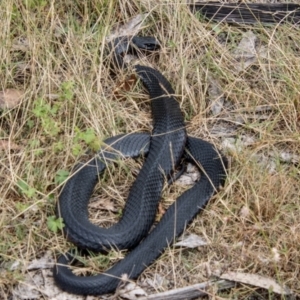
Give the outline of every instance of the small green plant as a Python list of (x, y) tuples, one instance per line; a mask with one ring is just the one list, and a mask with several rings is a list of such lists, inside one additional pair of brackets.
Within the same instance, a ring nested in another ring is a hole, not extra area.
[(83, 151), (82, 147), (78, 142), (76, 145), (75, 143), (72, 147), (72, 154), (75, 156), (79, 156)]
[(73, 81), (66, 81), (61, 84), (60, 95), (60, 100), (72, 100), (74, 96), (74, 87), (75, 85)]
[(100, 141), (97, 137), (95, 132), (93, 128), (88, 128), (84, 131), (82, 131), (77, 127), (75, 127), (75, 134), (74, 141), (73, 139), (74, 144), (72, 148), (72, 153), (77, 156), (83, 152), (83, 148), (82, 147), (81, 142), (83, 142), (90, 148), (95, 151), (99, 149), (101, 145)]
[(33, 139), (29, 141), (28, 144), (30, 146), (30, 150), (34, 151), (34, 154), (38, 156), (43, 154), (44, 152), (44, 151), (41, 146), (40, 144), (41, 144), (40, 140), (38, 139)]
[(56, 184), (60, 184), (64, 182), (68, 177), (69, 176), (69, 172), (65, 170), (61, 170), (57, 171), (57, 172), (55, 176), (55, 182)]
[[(57, 136), (61, 130), (61, 126), (58, 116), (65, 101), (70, 101), (74, 96), (74, 82), (70, 81), (66, 81), (61, 84), (59, 92), (59, 97), (56, 101), (52, 101), (51, 103), (47, 102), (44, 98), (38, 98), (34, 103), (34, 107), (32, 111), (33, 113), (41, 122), (43, 130), (49, 135), (53, 137)], [(27, 125), (32, 128), (35, 123), (31, 120)]]
[(20, 179), (19, 181), (18, 179), (17, 185), (19, 189), (20, 192), (25, 195), (29, 198), (33, 198), (34, 197), (36, 193), (36, 189), (32, 187), (29, 186), (24, 180)]
[(26, 234), (26, 226), (19, 224), (15, 226), (15, 231), (16, 237), (19, 239), (17, 240), (21, 240), (25, 238)]
[(18, 202), (15, 204), (18, 211), (19, 212), (21, 213), (22, 212), (26, 210), (29, 206), (29, 204), (21, 202)]
[(52, 106), (43, 99), (41, 98), (40, 98), (35, 101), (34, 105), (33, 114), (41, 121), (44, 131), (51, 136), (56, 136), (60, 131), (60, 126), (57, 121), (56, 122), (54, 118), (56, 115), (60, 106), (60, 103), (57, 103)]
[(53, 144), (53, 149), (55, 153), (59, 153), (60, 152), (64, 149), (64, 145), (62, 141), (59, 141)]
[(75, 130), (76, 134), (74, 139), (76, 143), (77, 142), (81, 140), (83, 141), (88, 145), (89, 145), (95, 141), (96, 137), (95, 133), (93, 129), (89, 128), (84, 131), (82, 131), (78, 128), (76, 126)]
[(47, 1), (45, 0), (28, 0), (25, 2), (28, 6), (28, 7), (32, 9), (37, 8), (42, 8), (46, 6), (47, 5)]
[(47, 219), (47, 226), (49, 230), (55, 233), (57, 233), (58, 230), (62, 230), (65, 225), (64, 226), (63, 220), (62, 218), (58, 218), (55, 216), (49, 216)]

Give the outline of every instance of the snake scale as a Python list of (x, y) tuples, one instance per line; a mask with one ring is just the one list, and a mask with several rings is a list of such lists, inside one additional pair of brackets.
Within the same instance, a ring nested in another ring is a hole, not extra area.
[[(183, 117), (179, 105), (174, 96), (174, 91), (167, 79), (158, 70), (145, 66), (135, 65), (135, 71), (149, 92), (153, 122), (153, 129), (151, 135), (144, 133), (136, 133), (109, 138), (96, 157), (86, 164), (77, 166), (76, 170), (71, 178), (67, 181), (60, 195), (57, 210), (59, 215), (63, 218), (65, 226), (64, 231), (66, 237), (80, 248), (100, 252), (105, 252), (112, 248), (131, 250), (126, 257), (104, 273), (96, 276), (77, 276), (70, 270), (69, 265), (73, 259), (73, 255), (68, 253), (59, 257), (53, 273), (55, 281), (59, 287), (68, 292), (85, 295), (98, 295), (113, 292), (120, 284), (122, 275), (127, 274), (128, 278), (135, 279), (150, 265), (175, 238), (182, 233), (187, 225), (206, 204), (225, 179), (226, 159), (220, 155), (213, 145), (200, 139), (187, 136)], [(99, 176), (107, 166), (108, 162), (120, 157), (136, 157), (142, 154), (146, 156), (144, 164), (131, 188), (122, 216), (119, 222), (109, 228), (101, 228), (89, 222), (87, 206)], [(183, 193), (167, 211), (153, 230), (148, 234), (153, 224), (165, 179), (170, 177), (184, 155), (185, 160), (194, 163), (202, 174), (200, 180), (190, 189)], [(143, 49), (153, 49), (157, 46), (152, 38), (136, 38), (133, 45)], [(119, 67), (123, 65), (120, 54), (129, 48), (124, 46), (124, 40), (120, 39), (116, 43), (121, 46), (116, 47), (117, 54), (115, 60)]]

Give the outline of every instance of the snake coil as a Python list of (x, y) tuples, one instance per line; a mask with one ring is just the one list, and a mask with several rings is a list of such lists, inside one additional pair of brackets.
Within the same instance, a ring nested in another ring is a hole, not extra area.
[[(84, 295), (98, 295), (113, 292), (120, 284), (122, 275), (127, 274), (129, 278), (134, 279), (138, 277), (148, 265), (150, 265), (175, 238), (182, 233), (186, 226), (207, 203), (212, 196), (223, 183), (225, 178), (226, 159), (209, 143), (193, 137), (187, 137), (182, 114), (178, 103), (174, 97), (174, 92), (170, 84), (158, 70), (136, 64), (135, 70), (150, 94), (153, 122), (153, 130), (151, 135), (144, 133), (136, 133), (112, 137), (105, 141), (106, 146), (102, 147), (97, 156), (88, 163), (82, 166), (78, 166), (74, 174), (66, 183), (59, 198), (58, 211), (64, 222), (65, 226), (64, 231), (66, 236), (80, 248), (96, 251), (106, 251), (112, 248), (131, 250), (126, 257), (104, 273), (94, 276), (77, 276), (68, 268), (73, 259), (73, 255), (68, 253), (59, 257), (53, 273), (57, 285), (68, 292)], [(132, 186), (120, 221), (109, 228), (101, 228), (89, 222), (87, 205), (100, 175), (109, 162), (119, 157), (136, 157), (142, 154), (146, 156), (144, 164), (136, 180)], [(198, 167), (201, 174), (200, 180), (190, 189), (181, 195), (167, 211), (155, 228), (148, 234), (153, 223), (165, 178), (170, 177), (183, 156)], [(141, 44), (138, 38), (134, 44), (143, 49), (155, 48), (145, 37)], [(129, 49), (121, 43), (122, 48), (119, 52)], [(118, 64), (123, 63), (119, 60)]]

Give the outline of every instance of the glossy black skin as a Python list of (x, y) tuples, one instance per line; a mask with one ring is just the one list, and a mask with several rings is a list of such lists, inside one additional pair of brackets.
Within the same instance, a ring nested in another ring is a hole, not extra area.
[[(182, 234), (186, 227), (193, 219), (206, 205), (211, 197), (216, 193), (219, 187), (223, 185), (226, 177), (226, 172), (227, 162), (226, 158), (219, 153), (212, 144), (197, 138), (188, 137), (184, 157), (188, 161), (194, 164), (198, 167), (201, 174), (201, 178), (195, 185), (180, 196), (169, 208), (161, 220), (145, 239), (132, 250), (126, 257), (104, 273), (99, 275), (82, 277), (74, 275), (68, 266), (73, 260), (72, 252), (60, 256), (54, 269), (53, 275), (56, 283), (62, 289), (71, 293), (83, 295), (99, 295), (114, 292), (117, 287), (122, 283), (122, 275), (127, 274), (129, 279), (136, 279), (154, 260), (160, 256), (165, 248), (171, 245), (175, 238)], [(81, 183), (83, 174), (89, 174), (87, 184), (98, 181), (98, 174), (103, 171), (108, 163), (112, 162), (119, 157), (136, 157), (140, 155), (147, 156), (149, 152), (150, 140), (150, 135), (146, 133), (133, 133), (109, 138), (106, 142), (107, 147), (103, 147), (102, 151), (99, 152), (99, 157), (96, 158), (74, 175), (74, 185)]]
[[(67, 238), (82, 249), (104, 252), (112, 248), (132, 250), (125, 258), (103, 274), (82, 277), (74, 275), (68, 266), (72, 260), (72, 253), (60, 256), (54, 268), (53, 276), (57, 285), (68, 292), (84, 295), (100, 295), (114, 291), (121, 282), (121, 277), (125, 274), (132, 279), (137, 278), (146, 267), (153, 262), (174, 239), (181, 234), (187, 225), (206, 204), (219, 187), (224, 182), (225, 176), (226, 159), (220, 155), (212, 145), (202, 140), (191, 137), (187, 138), (183, 116), (171, 85), (168, 81), (159, 71), (145, 66), (135, 65), (135, 71), (149, 92), (153, 121), (153, 129), (151, 135), (143, 133), (128, 134), (111, 138), (106, 141), (107, 147), (103, 147), (96, 158), (82, 166), (77, 166), (76, 171), (65, 185), (59, 198), (57, 211), (64, 220), (64, 232)], [(120, 221), (109, 228), (101, 228), (89, 222), (87, 206), (94, 188), (98, 181), (98, 176), (110, 161), (120, 156), (129, 157), (135, 157), (143, 153), (147, 155), (144, 164), (136, 180), (132, 186)], [(153, 224), (165, 179), (170, 177), (182, 158), (186, 148), (185, 159), (196, 164), (202, 174), (200, 181), (179, 197), (175, 203), (171, 206), (156, 227), (148, 234)], [(144, 50), (155, 49), (159, 45), (154, 38), (120, 38), (114, 42), (115, 58), (117, 64), (124, 66), (123, 57), (128, 51), (133, 52), (136, 46)]]
[(160, 44), (158, 40), (153, 37), (148, 37), (134, 36), (132, 37), (124, 36), (122, 37), (118, 37), (108, 44), (109, 49), (113, 52), (114, 62), (115, 66), (113, 67), (116, 69), (121, 69), (126, 68), (126, 62), (125, 64), (123, 58), (126, 54), (130, 54), (138, 56), (142, 52), (150, 52), (158, 50), (160, 48)]

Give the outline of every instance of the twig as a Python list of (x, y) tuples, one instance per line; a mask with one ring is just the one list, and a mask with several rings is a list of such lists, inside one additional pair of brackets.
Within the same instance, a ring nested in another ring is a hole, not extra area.
[(211, 287), (215, 286), (217, 289), (219, 291), (233, 287), (237, 284), (233, 282), (225, 280), (221, 280), (217, 281), (209, 281), (198, 284), (192, 285), (187, 287), (175, 289), (165, 292), (150, 295), (146, 297), (139, 298), (139, 300), (149, 300), (153, 299), (158, 300), (180, 300), (184, 299), (186, 300), (193, 299), (200, 296), (205, 296), (209, 294), (206, 290)]

